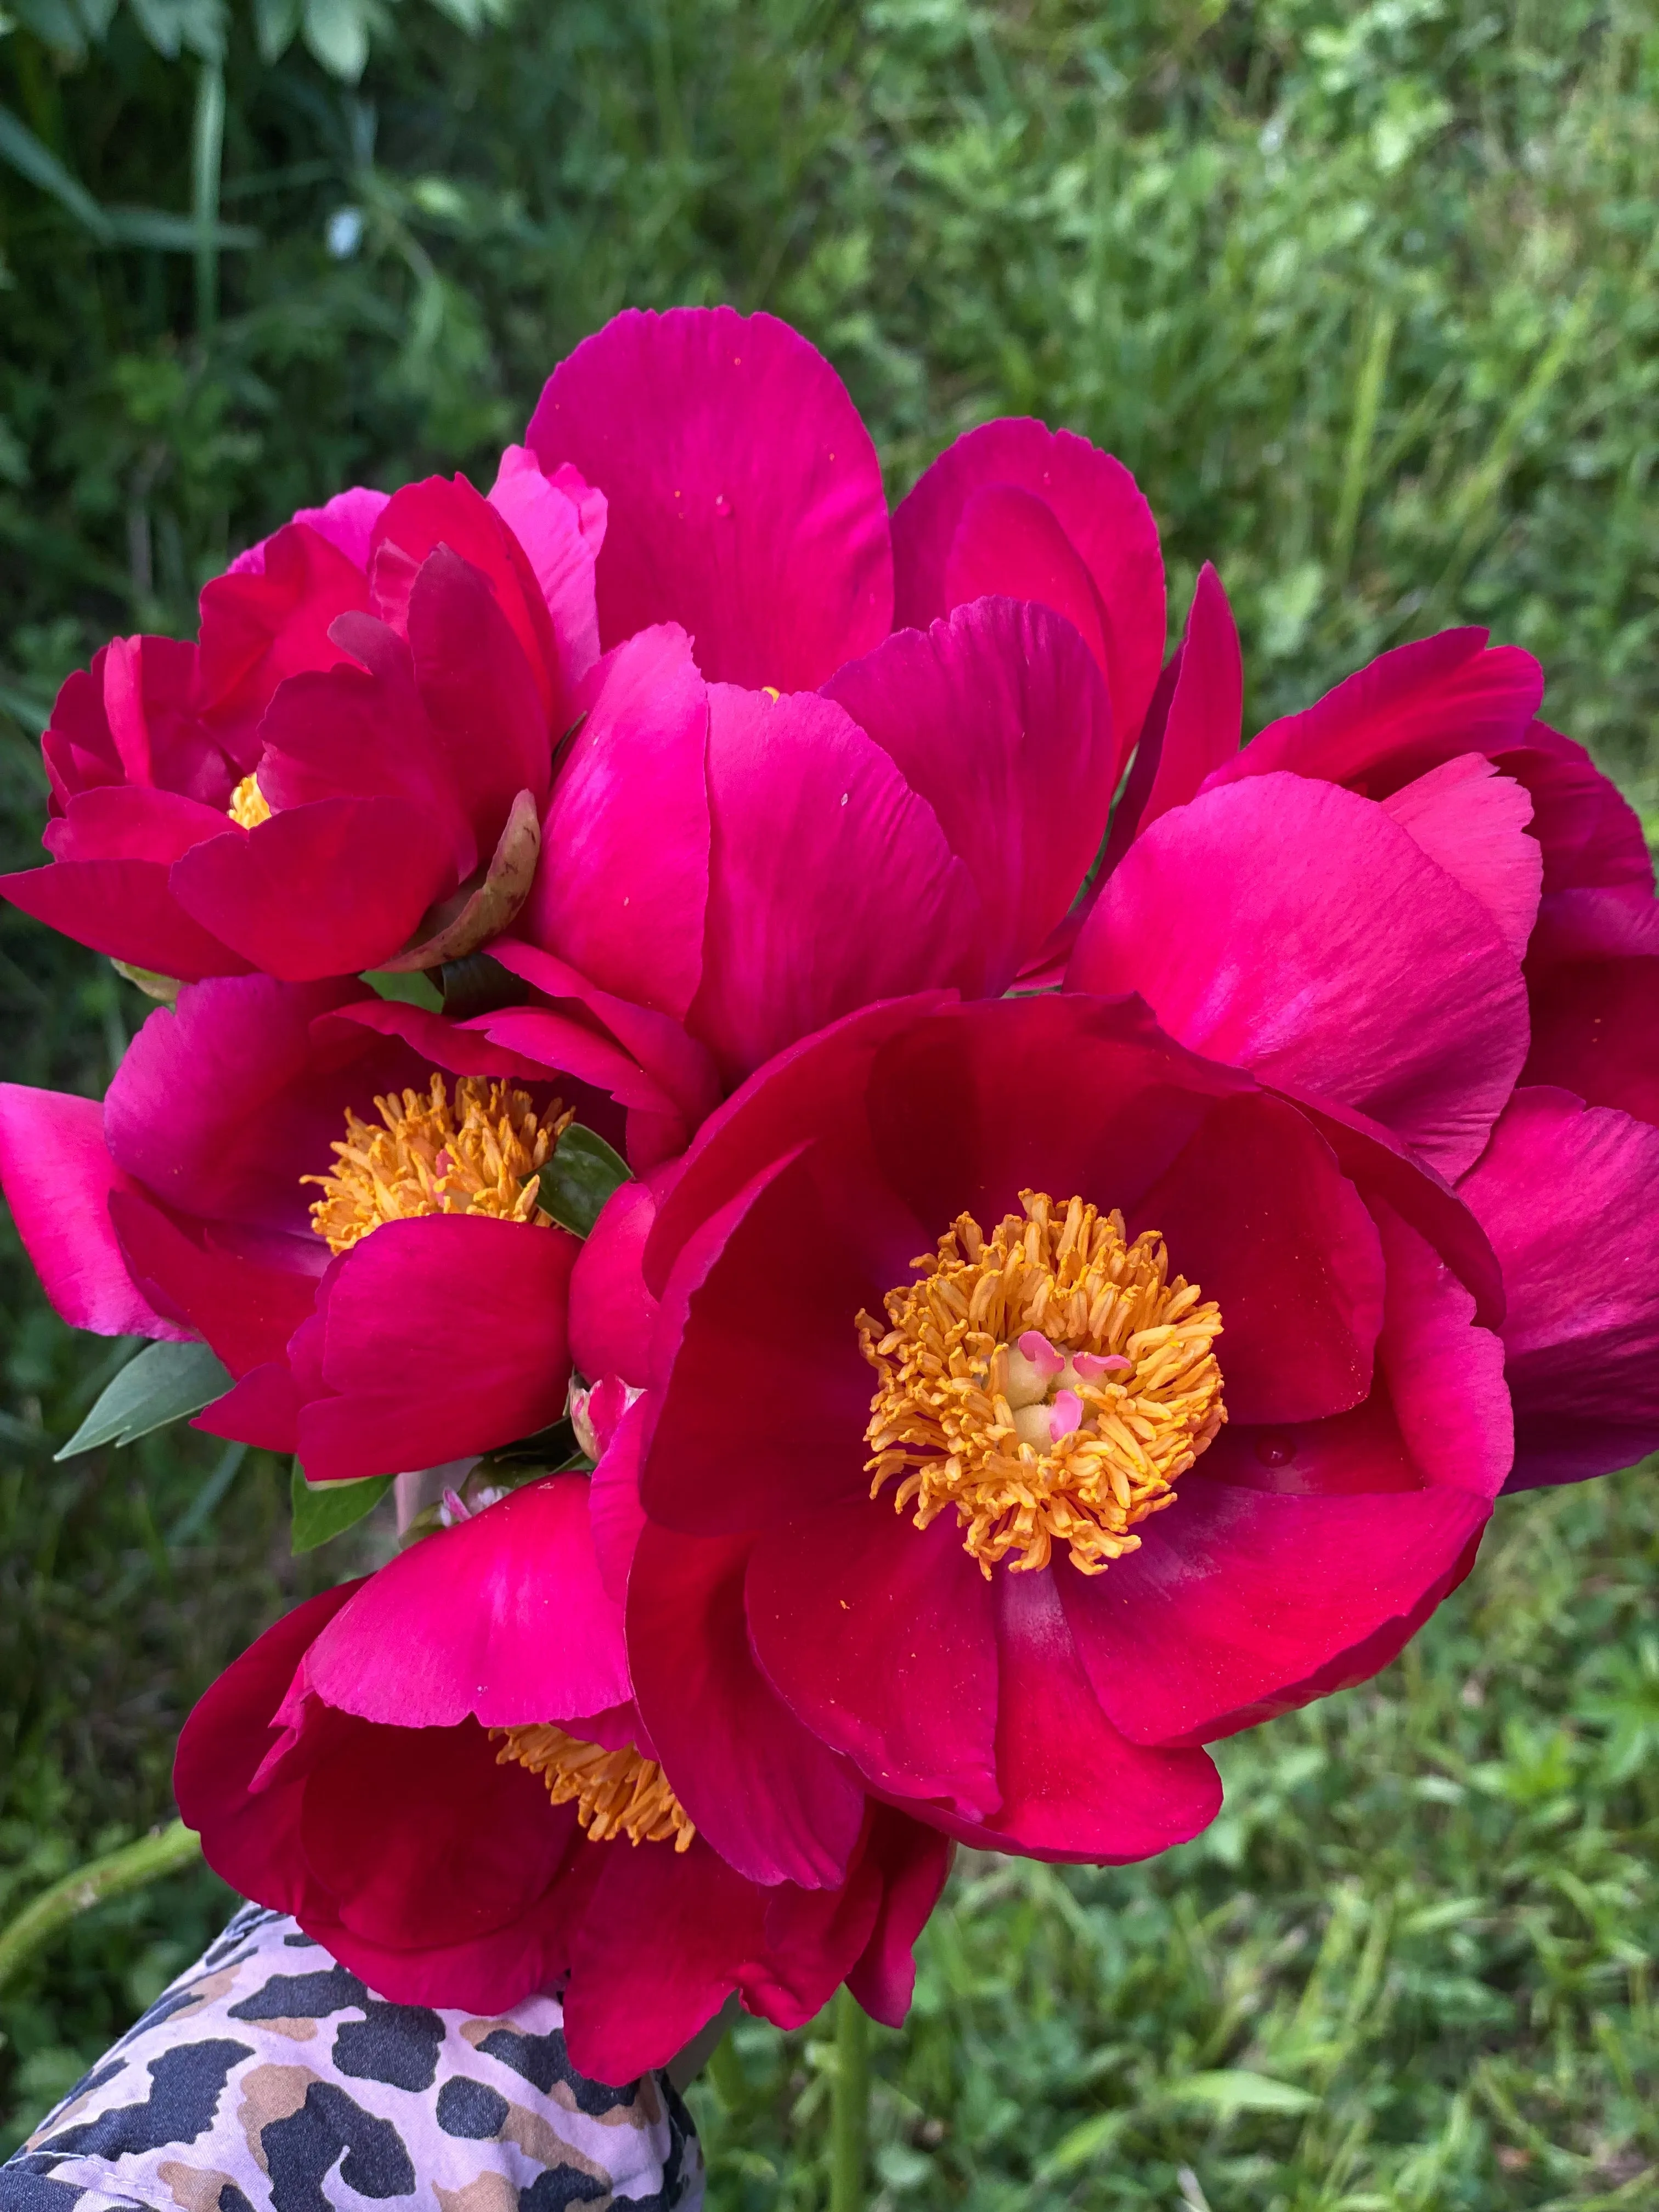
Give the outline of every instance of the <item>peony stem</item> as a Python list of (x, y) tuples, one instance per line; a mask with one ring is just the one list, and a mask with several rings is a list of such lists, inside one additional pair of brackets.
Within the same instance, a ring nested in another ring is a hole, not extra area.
[(870, 2082), (869, 2019), (849, 1990), (843, 1985), (835, 1998), (836, 2063), (833, 2078), (830, 2212), (864, 2212), (868, 2148)]
[(200, 1856), (199, 1838), (178, 1820), (129, 1845), (82, 1866), (41, 1893), (0, 1931), (0, 1987), (75, 1917), (100, 1903), (130, 1892), (194, 1863)]

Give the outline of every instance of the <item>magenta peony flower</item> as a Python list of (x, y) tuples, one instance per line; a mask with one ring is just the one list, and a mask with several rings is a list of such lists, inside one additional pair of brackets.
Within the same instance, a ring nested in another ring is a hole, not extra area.
[(1301, 1095), (1315, 1094), (1382, 1121), (1462, 1188), (1501, 1260), (1518, 1439), (1510, 1488), (1609, 1472), (1659, 1446), (1659, 1270), (1652, 1258), (1659, 1218), (1659, 920), (1650, 855), (1635, 814), (1579, 747), (1538, 720), (1542, 672), (1517, 648), (1487, 649), (1483, 630), (1453, 631), (1383, 656), (1304, 712), (1272, 725), (1240, 752), (1237, 644), (1218, 585), (1201, 580), (1187, 637), (1166, 674), (1114, 828), (1103, 887), (1077, 938), (1067, 973), (1073, 988), (1139, 991), (1181, 1041)]
[[(646, 1519), (628, 1589), (629, 1649), (639, 1711), (684, 1805), (719, 1851), (752, 1880), (835, 1883), (855, 1846), (866, 1791), (981, 1845), (1090, 1861), (1139, 1857), (1192, 1835), (1214, 1814), (1219, 1786), (1201, 1743), (1374, 1673), (1466, 1573), (1513, 1450), (1499, 1341), (1474, 1316), (1502, 1303), (1492, 1252), (1464, 1206), (1383, 1131), (1175, 1043), (1134, 1000), (1067, 994), (965, 1005), (929, 995), (858, 1014), (772, 1062), (705, 1125), (650, 1220), (651, 1194), (620, 1193), (585, 1249), (570, 1322), (577, 1360), (649, 1388), (633, 1415)], [(1486, 1079), (1458, 1042), (1430, 1087), (1458, 1127)]]
[(410, 485), (391, 499), (356, 490), (295, 518), (204, 591), (198, 647), (153, 638), (118, 641), (63, 687), (42, 745), (52, 787), (51, 866), (0, 878), (12, 902), (95, 949), (166, 977), (190, 979), (258, 969), (293, 980), (354, 972), (405, 956), (404, 965), (433, 964), (498, 931), (522, 902), (535, 869), (554, 744), (574, 718), (575, 687), (596, 654), (592, 574), (605, 503), (568, 471), (550, 482), (522, 449), (509, 449), (488, 501), (460, 478)]
[[(95, 1332), (204, 1340), (239, 1381), (198, 1425), (276, 1449), (296, 1449), (313, 1480), (401, 1471), (501, 1445), (558, 1420), (565, 1407), (567, 1286), (580, 1244), (539, 1207), (538, 1179), (570, 1109), (620, 1137), (622, 1114), (592, 1083), (568, 1080), (553, 1094), (543, 1067), (491, 1045), (477, 1031), (339, 984), (289, 987), (259, 977), (215, 980), (181, 992), (177, 1012), (157, 1010), (132, 1043), (103, 1103), (0, 1085), (0, 1174), (30, 1257), (60, 1315)], [(595, 1045), (589, 1071), (626, 1088)]]
[(201, 1833), (209, 1863), (249, 1897), (286, 1911), (370, 1985), (392, 1999), (500, 2011), (533, 1990), (564, 1983), (565, 2031), (574, 2062), (592, 2077), (620, 2081), (665, 2062), (737, 1991), (749, 2009), (792, 2028), (814, 2016), (843, 1978), (875, 2016), (897, 2026), (910, 2002), (911, 1947), (937, 1896), (949, 1862), (945, 1838), (886, 1806), (867, 1805), (842, 1883), (830, 1889), (752, 1884), (715, 1856), (665, 1781), (631, 1699), (617, 1577), (627, 1577), (626, 1539), (599, 1532), (601, 1480), (555, 1475), (417, 1543), (368, 1580), (325, 1593), (283, 1620), (226, 1672), (195, 1710), (181, 1737), (175, 1782), (181, 1812)]

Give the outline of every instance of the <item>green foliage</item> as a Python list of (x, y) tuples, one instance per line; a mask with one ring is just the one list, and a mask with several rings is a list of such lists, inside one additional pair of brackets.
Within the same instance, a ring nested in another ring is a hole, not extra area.
[(105, 1444), (124, 1445), (195, 1413), (230, 1388), (230, 1373), (204, 1344), (158, 1342), (147, 1345), (115, 1372), (73, 1436), (54, 1455), (62, 1461)]
[[(995, 412), (1030, 410), (1085, 432), (1134, 467), (1164, 526), (1177, 598), (1213, 556), (1241, 616), (1255, 720), (1304, 702), (1369, 653), (1449, 620), (1486, 621), (1547, 661), (1552, 720), (1588, 741), (1659, 818), (1654, 438), (1659, 28), (1644, 0), (0, 0), (0, 857), (10, 867), (35, 854), (45, 789), (31, 742), (59, 680), (115, 630), (190, 628), (196, 588), (240, 544), (347, 483), (492, 466), (559, 355), (620, 305), (725, 299), (787, 315), (830, 351), (872, 423), (897, 494), (957, 430)], [(1103, 1872), (966, 1863), (924, 1949), (912, 2027), (876, 2038), (875, 2166), (884, 2205), (1495, 2209), (1650, 2203), (1659, 2154), (1653, 1991), (1659, 1521), (1650, 1474), (1504, 1506), (1473, 1581), (1381, 1681), (1224, 1747), (1229, 1808), (1206, 1838), (1151, 1868)], [(286, 1466), (179, 1428), (52, 1466), (115, 1361), (46, 1314), (9, 1231), (0, 1249), (0, 1921), (67, 1870), (167, 1818), (171, 1742), (199, 1689), (276, 1612), (386, 1552), (383, 1516), (293, 1559)], [(0, 2151), (213, 1931), (227, 1894), (201, 1869), (99, 1907), (0, 1996)], [(789, 2038), (744, 2023), (697, 2091), (720, 2212), (769, 2212), (825, 2200), (830, 2027)], [(0, 908), (0, 1060), (9, 1078), (97, 1094), (150, 1005), (128, 981)]]

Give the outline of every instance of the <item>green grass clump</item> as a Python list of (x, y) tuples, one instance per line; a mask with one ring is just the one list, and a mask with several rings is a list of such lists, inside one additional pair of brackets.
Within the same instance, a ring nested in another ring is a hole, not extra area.
[[(1070, 424), (1133, 465), (1161, 519), (1179, 605), (1201, 559), (1218, 561), (1244, 630), (1252, 724), (1307, 700), (1373, 651), (1450, 621), (1484, 622), (1546, 660), (1551, 719), (1590, 744), (1659, 827), (1659, 541), (1652, 483), (1659, 374), (1659, 30), (1646, 0), (447, 0), (307, 10), (334, 28), (269, 58), (255, 35), (292, 9), (14, 0), (0, 14), (0, 861), (33, 860), (45, 795), (32, 741), (58, 681), (113, 631), (191, 629), (197, 586), (256, 534), (347, 483), (492, 466), (559, 355), (619, 306), (722, 299), (785, 314), (830, 352), (872, 426), (896, 495), (960, 428), (1008, 410)], [(1080, 1873), (966, 1863), (924, 1944), (917, 2009), (903, 2037), (878, 2036), (875, 2170), (884, 2205), (1370, 2208), (1645, 2206), (1659, 2199), (1653, 1996), (1659, 1515), (1651, 1473), (1504, 1506), (1471, 1583), (1380, 1680), (1224, 1747), (1229, 1808), (1207, 1837), (1147, 1869)], [(182, 1431), (54, 1467), (110, 1356), (49, 1316), (9, 1231), (0, 1252), (0, 1918), (71, 1867), (167, 1818), (171, 1743), (194, 1695), (265, 1620), (367, 1554), (346, 1542), (291, 1560), (283, 1468)], [(0, 2152), (208, 1936), (228, 1899), (201, 1871), (100, 1907), (0, 1995)], [(720, 2212), (822, 2203), (830, 2036), (743, 2026), (697, 2094)], [(0, 1058), (8, 1078), (97, 1094), (149, 1007), (109, 967), (0, 908)]]

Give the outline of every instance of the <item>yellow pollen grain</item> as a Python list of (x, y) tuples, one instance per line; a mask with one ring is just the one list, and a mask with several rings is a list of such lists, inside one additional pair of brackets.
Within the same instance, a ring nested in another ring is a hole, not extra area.
[[(1042, 1569), (1062, 1542), (1079, 1572), (1095, 1574), (1140, 1546), (1136, 1524), (1175, 1503), (1175, 1483), (1212, 1441), (1226, 1418), (1213, 1343), (1223, 1328), (1218, 1307), (1179, 1276), (1170, 1278), (1162, 1237), (1148, 1230), (1129, 1243), (1121, 1212), (1103, 1213), (1075, 1196), (1061, 1208), (1046, 1194), (1023, 1191), (1022, 1215), (1005, 1217), (988, 1238), (966, 1213), (915, 1266), (921, 1279), (886, 1293), (886, 1322), (859, 1315), (860, 1349), (880, 1378), (866, 1431), (872, 1498), (896, 1476), (896, 1510), (915, 1504), (918, 1528), (954, 1506), (966, 1549), (987, 1575), (1005, 1559), (1012, 1571)], [(1066, 1363), (1056, 1379), (1035, 1382), (1018, 1340), (1035, 1329)], [(1072, 1433), (1049, 1441), (1048, 1421), (1055, 1384), (1076, 1392), (1083, 1416)], [(1084, 1353), (1127, 1362), (1089, 1380), (1069, 1364)]]
[(250, 773), (241, 778), (232, 793), (227, 812), (231, 819), (243, 828), (251, 830), (270, 819), (272, 810), (259, 786), (256, 773)]
[(496, 1763), (516, 1763), (543, 1777), (554, 1805), (575, 1802), (579, 1823), (590, 1842), (607, 1842), (625, 1835), (632, 1844), (672, 1841), (678, 1854), (689, 1850), (696, 1830), (665, 1780), (661, 1767), (631, 1746), (611, 1751), (574, 1737), (555, 1724), (539, 1724), (492, 1730), (492, 1735), (504, 1738)]
[(385, 1223), (445, 1213), (471, 1212), (550, 1226), (552, 1217), (539, 1206), (539, 1174), (573, 1116), (555, 1101), (539, 1115), (528, 1093), (498, 1080), (464, 1078), (456, 1082), (453, 1105), (442, 1074), (434, 1073), (425, 1095), (411, 1089), (375, 1098), (380, 1127), (346, 1112), (346, 1137), (332, 1145), (337, 1164), (331, 1172), (302, 1178), (325, 1193), (311, 1207), (313, 1227), (337, 1255)]

